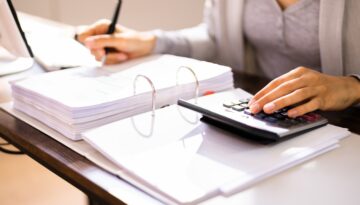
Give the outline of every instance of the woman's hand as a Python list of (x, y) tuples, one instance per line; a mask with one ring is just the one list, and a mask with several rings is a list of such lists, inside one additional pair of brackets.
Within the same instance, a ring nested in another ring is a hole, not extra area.
[(105, 48), (107, 47), (112, 49), (112, 52), (108, 53), (107, 56), (106, 64), (114, 64), (122, 62), (126, 60), (143, 56), (148, 55), (151, 53), (155, 45), (156, 37), (150, 33), (144, 32), (138, 32), (118, 25), (114, 34), (110, 35), (106, 34), (109, 26), (111, 22), (107, 20), (101, 20), (88, 27), (84, 27), (77, 33), (77, 40), (82, 43), (91, 50), (91, 52), (96, 58), (99, 62), (105, 54)]
[(296, 104), (296, 106), (288, 111), (288, 117), (297, 117), (312, 111), (319, 110), (339, 110), (344, 109), (356, 103), (360, 103), (360, 82), (356, 79), (352, 77), (337, 77), (324, 74), (318, 72), (304, 67), (299, 67), (279, 77), (272, 81), (265, 87), (257, 93), (249, 103), (251, 112), (256, 113), (260, 112), (262, 110), (267, 113), (272, 113), (284, 107)]

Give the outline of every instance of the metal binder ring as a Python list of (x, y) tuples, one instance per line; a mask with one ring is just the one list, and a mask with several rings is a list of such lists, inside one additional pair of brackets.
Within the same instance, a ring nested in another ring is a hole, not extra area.
[[(143, 132), (145, 131), (140, 130), (135, 121), (135, 117), (134, 116), (130, 118), (131, 120), (132, 125), (134, 129), (139, 135), (143, 137), (147, 137), (147, 138), (152, 136), (154, 131), (155, 117), (154, 115), (151, 115), (151, 121), (150, 128), (148, 132)], [(144, 122), (142, 121), (141, 123), (143, 124)]]
[(133, 94), (136, 95), (136, 85), (139, 78), (144, 78), (150, 85), (152, 89), (152, 116), (156, 115), (155, 114), (156, 102), (156, 90), (154, 85), (150, 78), (146, 77), (148, 76), (142, 75), (137, 75), (134, 80), (133, 83)]
[(176, 76), (176, 86), (180, 85), (179, 84), (179, 74), (180, 72), (183, 68), (186, 69), (192, 73), (195, 79), (196, 86), (195, 91), (195, 96), (194, 100), (196, 104), (197, 102), (197, 100), (199, 96), (199, 89), (200, 87), (198, 79), (196, 74), (192, 68), (185, 66), (180, 66), (177, 71)]
[(194, 114), (194, 119), (192, 120), (188, 117), (190, 116), (187, 116), (182, 112), (187, 109), (183, 107), (180, 107), (178, 104), (177, 106), (177, 110), (179, 114), (182, 118), (183, 119), (187, 122), (191, 124), (195, 124), (194, 125), (198, 123), (199, 121), (199, 113), (195, 112), (193, 112)]

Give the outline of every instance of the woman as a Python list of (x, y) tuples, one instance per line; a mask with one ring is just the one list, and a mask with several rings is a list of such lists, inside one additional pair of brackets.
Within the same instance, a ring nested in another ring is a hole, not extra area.
[(261, 74), (274, 79), (254, 96), (250, 103), (250, 108), (253, 113), (257, 113), (263, 110), (267, 113), (271, 113), (284, 107), (294, 104), (298, 105), (287, 112), (290, 117), (296, 117), (315, 110), (341, 110), (360, 102), (360, 24), (359, 20), (360, 1), (356, 0), (207, 0), (205, 4), (204, 23), (194, 28), (171, 32), (156, 31), (150, 32), (139, 32), (118, 26), (115, 36), (104, 35), (110, 22), (100, 21), (89, 27), (78, 35), (79, 41), (83, 42), (99, 60), (105, 55), (104, 47), (113, 47), (118, 51), (107, 55), (107, 64), (117, 63), (153, 53), (168, 53), (213, 61), (233, 67), (234, 73), (238, 71)]

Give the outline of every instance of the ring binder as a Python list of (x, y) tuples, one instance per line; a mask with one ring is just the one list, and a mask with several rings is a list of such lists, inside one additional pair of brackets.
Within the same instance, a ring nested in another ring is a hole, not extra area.
[(176, 78), (176, 86), (180, 85), (179, 84), (179, 74), (182, 69), (183, 68), (184, 68), (190, 71), (193, 75), (195, 79), (196, 86), (195, 91), (195, 96), (194, 100), (196, 104), (197, 102), (197, 100), (199, 96), (199, 87), (200, 87), (197, 75), (196, 74), (193, 69), (187, 66), (181, 66), (177, 69)]
[[(196, 85), (195, 91), (195, 95), (194, 99), (195, 105), (197, 102), (197, 100), (199, 96), (199, 87), (200, 87), (198, 79), (196, 74), (193, 69), (187, 66), (181, 66), (177, 69), (176, 78), (176, 86), (179, 86), (179, 75), (180, 71), (184, 68), (188, 70), (194, 76)], [(197, 124), (199, 120), (199, 116), (196, 112), (195, 116), (195, 120), (193, 121), (188, 118), (182, 111), (180, 107), (178, 106), (177, 108), (178, 112), (182, 118), (186, 121), (191, 124)]]
[(178, 105), (176, 105), (177, 109), (177, 110), (179, 114), (182, 118), (183, 119), (187, 122), (194, 125), (198, 123), (199, 121), (199, 115), (201, 115), (197, 112), (192, 113), (194, 114), (194, 120), (192, 120), (182, 112), (184, 111), (183, 110), (188, 108), (184, 108)]
[(144, 137), (148, 137), (147, 138), (152, 136), (154, 129), (155, 120), (155, 116), (153, 115), (151, 115), (151, 124), (149, 130), (149, 132), (148, 133), (142, 132), (136, 124), (135, 120), (134, 118), (136, 117), (131, 117), (131, 122), (135, 131), (140, 135)]
[[(186, 68), (180, 68), (178, 79), (179, 86), (176, 86), (176, 72), (181, 65), (189, 66), (196, 72), (200, 85), (200, 97), (202, 90), (212, 90), (216, 92), (233, 88), (233, 79), (230, 68), (192, 59), (168, 55), (155, 55), (138, 59), (115, 66), (109, 70), (91, 66), (78, 68), (54, 73), (47, 73), (20, 81), (11, 83), (14, 101), (13, 105), (15, 109), (31, 116), (72, 140), (81, 140), (83, 133), (94, 128), (146, 112), (149, 117), (153, 114), (152, 110), (175, 104), (179, 98), (189, 99), (194, 97), (195, 87), (195, 79)], [(149, 130), (142, 127), (141, 121), (135, 118), (136, 125), (147, 134)], [(145, 76), (134, 78), (138, 75), (144, 75), (151, 79), (152, 83)], [(145, 126), (150, 127), (150, 122), (146, 122)], [(191, 114), (189, 119), (193, 122), (193, 118)], [(151, 85), (153, 90), (148, 86)]]
[(152, 89), (152, 114), (153, 116), (155, 115), (156, 103), (155, 105), (156, 101), (156, 90), (154, 85), (150, 78), (146, 77), (148, 76), (142, 75), (137, 75), (134, 80), (133, 83), (133, 94), (136, 95), (136, 84), (139, 78), (143, 78), (147, 80), (147, 81), (150, 85)]
[(154, 126), (155, 120), (156, 99), (156, 90), (154, 85), (150, 78), (144, 75), (137, 75), (134, 80), (133, 83), (133, 94), (136, 95), (136, 85), (139, 78), (144, 78), (150, 85), (152, 89), (152, 108), (151, 121), (150, 130), (147, 134), (140, 131), (140, 130), (136, 124), (134, 118), (135, 117), (131, 117), (131, 121), (134, 128), (137, 133), (144, 137), (150, 137), (153, 133)]

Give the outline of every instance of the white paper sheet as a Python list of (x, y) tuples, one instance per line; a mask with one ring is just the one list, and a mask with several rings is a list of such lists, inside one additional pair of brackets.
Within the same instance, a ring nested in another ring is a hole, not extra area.
[[(140, 187), (145, 186), (149, 189), (155, 190), (172, 202), (186, 204), (195, 204), (220, 194), (229, 195), (242, 190), (257, 182), (332, 149), (336, 147), (340, 139), (349, 135), (347, 129), (329, 125), (275, 145), (262, 145), (242, 139), (235, 135), (202, 123), (190, 123), (181, 116), (177, 106), (171, 106), (157, 111), (155, 116), (153, 131), (151, 136), (146, 136), (139, 134), (139, 130), (148, 130), (143, 127), (149, 124), (149, 113), (139, 115), (132, 119), (121, 120), (83, 133), (83, 138), (94, 147), (124, 170), (126, 179)], [(133, 122), (135, 118), (140, 122), (136, 127)], [(191, 116), (190, 111), (182, 111)], [(190, 118), (194, 119), (194, 114)]]
[[(145, 138), (151, 127), (151, 116), (147, 114), (118, 122), (112, 123), (103, 127), (87, 132), (87, 139), (94, 147), (83, 141), (74, 142), (70, 140), (38, 121), (20, 112), (13, 109), (11, 103), (0, 105), (3, 109), (77, 152), (107, 170), (123, 178), (157, 198), (168, 204), (181, 202), (189, 204), (195, 204), (220, 194), (227, 196), (245, 189), (258, 182), (296, 165), (338, 147), (338, 141), (349, 134), (346, 129), (330, 125), (310, 132), (304, 135), (273, 146), (255, 144), (213, 127), (197, 122), (198, 116), (190, 111), (185, 111), (172, 106), (157, 111), (154, 123), (153, 138)], [(158, 204), (148, 197), (148, 204)], [(130, 191), (134, 189), (125, 184), (125, 188)], [(174, 122), (182, 118), (180, 125)], [(100, 154), (95, 148), (105, 155)], [(137, 146), (131, 146), (134, 142)], [(116, 187), (113, 191), (119, 190)], [(127, 155), (134, 152), (135, 154)], [(151, 143), (147, 143), (150, 139)]]
[[(191, 72), (184, 68), (177, 70), (182, 66), (190, 67), (196, 75), (199, 82), (199, 88), (200, 94), (208, 90), (221, 91), (233, 88), (233, 80), (231, 68), (197, 60), (169, 55), (158, 55), (139, 59), (118, 65), (100, 68), (96, 67), (84, 67), (58, 71), (44, 74), (12, 83), (12, 92), (15, 108), (41, 121), (71, 139), (78, 140), (81, 132), (107, 123), (151, 110), (153, 97), (151, 87), (147, 81), (141, 78), (134, 84), (134, 80), (139, 74), (148, 77), (152, 82), (156, 91), (156, 108), (175, 103), (178, 98), (191, 99), (195, 94), (195, 78)], [(133, 92), (136, 84), (136, 94)]]

